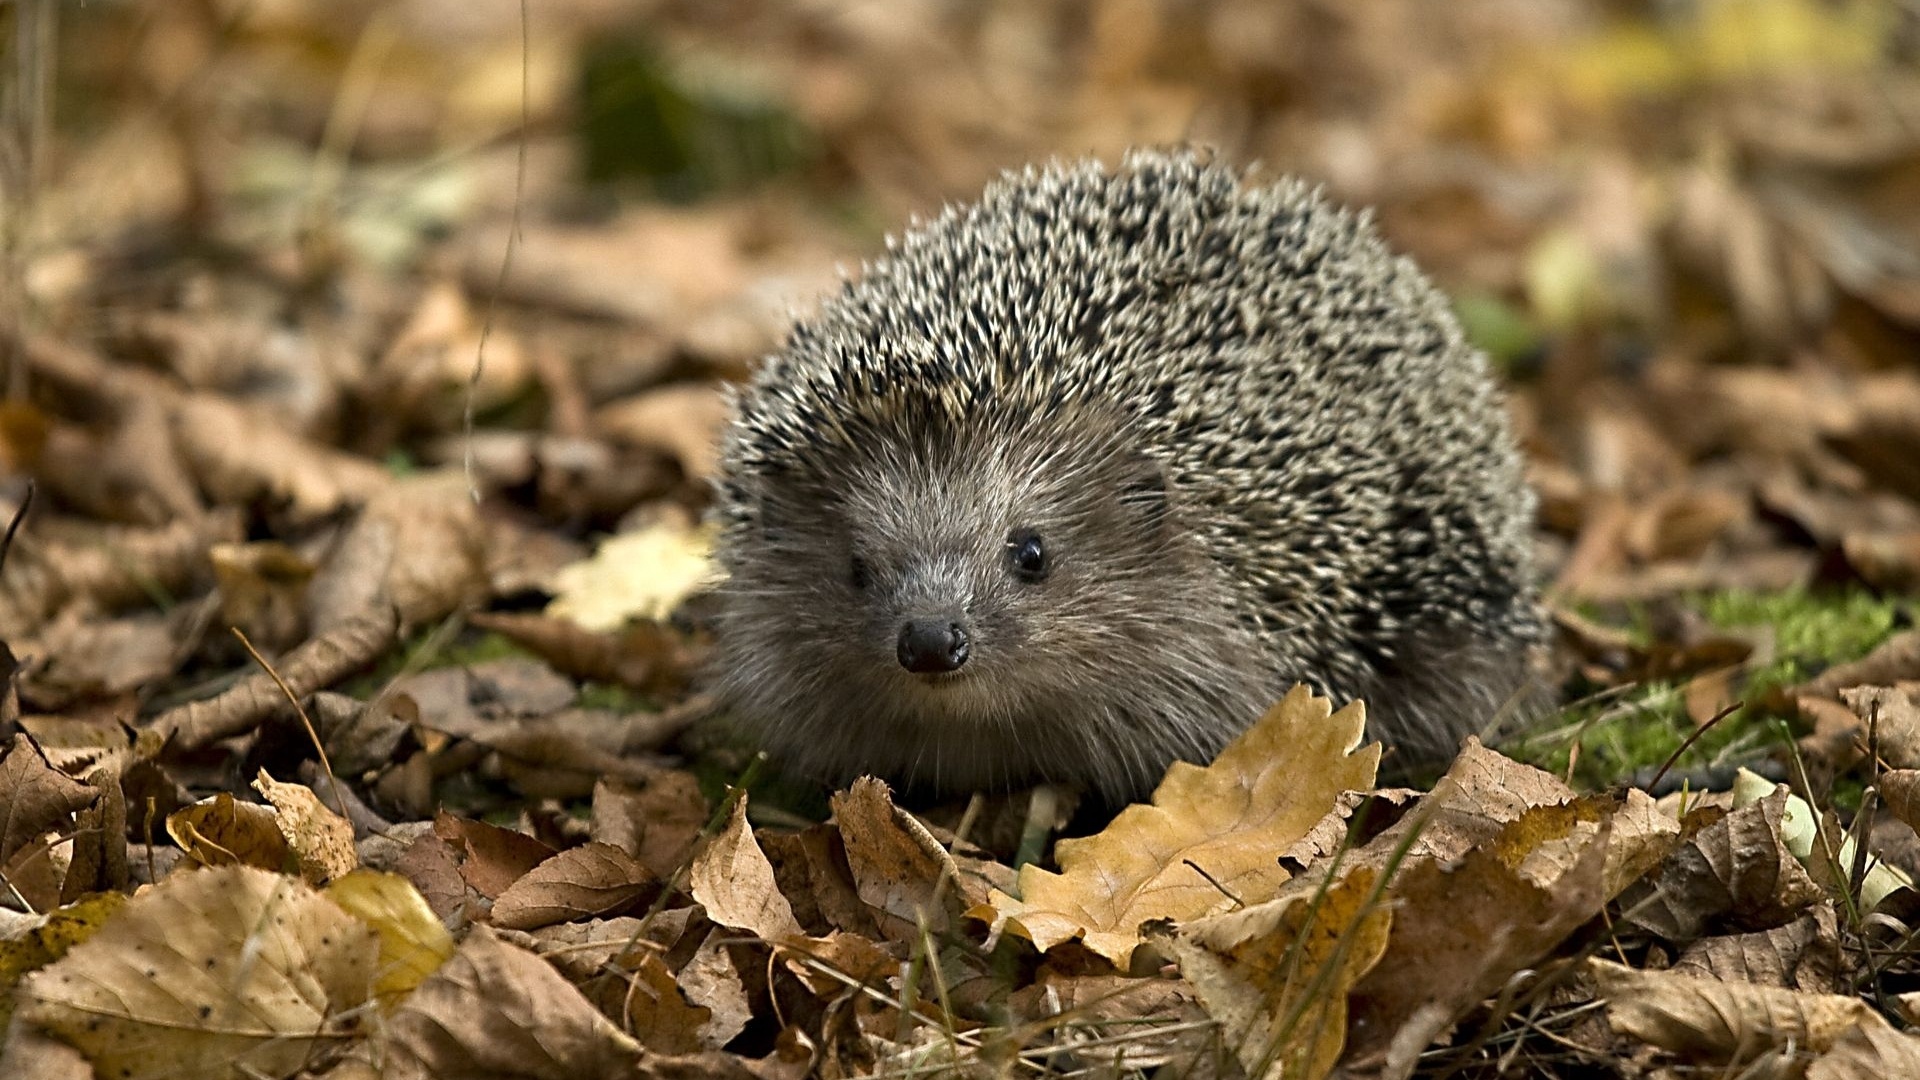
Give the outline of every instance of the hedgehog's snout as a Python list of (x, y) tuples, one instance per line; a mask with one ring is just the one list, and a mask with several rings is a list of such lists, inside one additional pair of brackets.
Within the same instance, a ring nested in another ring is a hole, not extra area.
[(969, 655), (968, 633), (961, 624), (944, 617), (909, 619), (901, 627), (898, 639), (897, 656), (902, 668), (917, 674), (942, 674), (954, 672), (964, 665)]

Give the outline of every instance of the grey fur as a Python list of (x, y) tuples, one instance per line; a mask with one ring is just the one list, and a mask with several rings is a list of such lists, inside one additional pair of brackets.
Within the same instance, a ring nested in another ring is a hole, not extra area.
[[(1375, 734), (1422, 758), (1447, 754), (1524, 684), (1527, 650), (1542, 636), (1528, 556), (1533, 507), (1497, 390), (1436, 289), (1379, 241), (1367, 217), (1335, 208), (1299, 181), (1258, 188), (1197, 152), (1139, 152), (1111, 171), (1093, 162), (1025, 169), (907, 234), (803, 323), (737, 399), (718, 499), (724, 584), (718, 614), (720, 691), (735, 717), (785, 764), (836, 782), (863, 772), (939, 791), (1004, 786), (1043, 778), (1086, 784), (1114, 799), (1147, 791), (1173, 758), (1204, 762), (1298, 680), (1340, 699), (1366, 697)], [(904, 671), (893, 655), (902, 618), (950, 616), (969, 628), (973, 653), (960, 672), (933, 680)], [(1005, 538), (1017, 528), (1037, 529), (1053, 562), (1045, 581), (1029, 584), (1009, 571)]]

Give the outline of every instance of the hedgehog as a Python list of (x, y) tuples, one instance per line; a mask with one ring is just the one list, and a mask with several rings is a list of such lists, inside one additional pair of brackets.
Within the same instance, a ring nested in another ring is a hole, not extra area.
[(1336, 699), (1365, 699), (1370, 732), (1408, 762), (1443, 759), (1523, 694), (1543, 630), (1530, 563), (1533, 505), (1498, 386), (1435, 286), (1380, 240), (1368, 215), (1339, 208), (1299, 179), (1263, 185), (1205, 151), (1133, 150), (1115, 168), (1090, 160), (1006, 172), (979, 197), (913, 226), (819, 306), (734, 394), (716, 494), (718, 585), (714, 615), (718, 698), (739, 727), (785, 767), (833, 783), (870, 773), (906, 790), (949, 794), (1051, 781), (1119, 802), (1148, 791), (1174, 759), (1205, 763), (1297, 682)]

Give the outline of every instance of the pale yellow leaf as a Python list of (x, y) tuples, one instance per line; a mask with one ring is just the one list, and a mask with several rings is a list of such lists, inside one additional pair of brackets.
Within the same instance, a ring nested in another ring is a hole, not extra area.
[(1152, 803), (1129, 806), (1101, 834), (1057, 845), (1058, 874), (1030, 865), (1021, 869), (1019, 900), (997, 891), (989, 899), (993, 910), (1043, 951), (1079, 936), (1091, 950), (1125, 967), (1138, 942), (1141, 923), (1161, 917), (1181, 922), (1235, 906), (1257, 904), (1274, 897), (1290, 876), (1275, 857), (1308, 833), (1347, 791), (1372, 787), (1380, 753), (1378, 745), (1360, 747), (1365, 725), (1364, 707), (1358, 701), (1334, 713), (1329, 702), (1298, 686), (1206, 768), (1176, 761), (1153, 795)]
[(301, 784), (278, 782), (262, 769), (252, 785), (276, 810), (276, 823), (297, 863), (302, 877), (316, 885), (346, 875), (359, 865), (351, 823), (322, 803), (312, 790)]
[(418, 985), (455, 952), (453, 938), (412, 883), (399, 874), (360, 868), (331, 882), (323, 892), (330, 900), (372, 928), (378, 936), (380, 945), (379, 965), (373, 991), (388, 1005)]
[(371, 993), (379, 950), (375, 932), (299, 880), (249, 867), (235, 866), (179, 872), (132, 900), (96, 934), (21, 984), (22, 1021), (72, 1044), (93, 1062), (97, 1074), (129, 1080), (241, 1078), (290, 1075), (324, 1048), (360, 1037), (367, 1017), (358, 1010)]
[(548, 615), (568, 619), (586, 629), (603, 632), (617, 629), (631, 619), (663, 619), (710, 574), (708, 533), (667, 519), (651, 527), (606, 538), (591, 557), (562, 568), (555, 574), (555, 597), (547, 609)]

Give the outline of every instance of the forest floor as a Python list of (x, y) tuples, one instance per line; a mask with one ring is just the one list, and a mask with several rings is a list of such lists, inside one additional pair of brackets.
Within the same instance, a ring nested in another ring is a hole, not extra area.
[[(14, 4), (0, 111), (0, 1075), (41, 1077), (686, 1076), (1920, 1077), (1920, 833), (1920, 13), (1887, 0), (1302, 0), (827, 4), (467, 0)], [(1470, 744), (1446, 774), (1385, 788), (1357, 707), (1293, 694), (1211, 765), (1176, 766), (1152, 801), (1090, 825), (1055, 788), (904, 809), (874, 780), (831, 793), (788, 777), (731, 736), (702, 688), (708, 497), (725, 398), (810, 303), (908, 222), (1028, 161), (1187, 141), (1323, 183), (1429, 271), (1504, 378), (1540, 504), (1537, 543), (1555, 623), (1549, 716)]]

